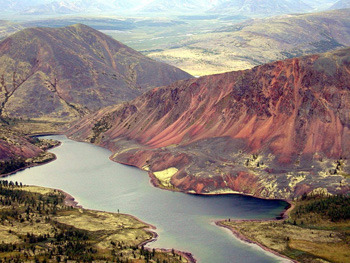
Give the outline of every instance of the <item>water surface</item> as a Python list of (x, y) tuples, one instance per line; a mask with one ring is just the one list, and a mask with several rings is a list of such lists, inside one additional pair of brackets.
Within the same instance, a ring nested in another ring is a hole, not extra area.
[(86, 208), (132, 214), (144, 221), (157, 227), (156, 231), (159, 235), (157, 241), (147, 245), (153, 247), (173, 248), (191, 252), (198, 261), (204, 263), (222, 263), (237, 262), (252, 263), (279, 262), (285, 260), (265, 251), (254, 245), (250, 245), (235, 238), (226, 229), (217, 227), (213, 223), (213, 219), (254, 219), (275, 218), (284, 208), (287, 203), (280, 201), (265, 200), (239, 195), (205, 196), (191, 195), (163, 190), (153, 187), (150, 183), (147, 173), (138, 169), (113, 162), (108, 159), (112, 152), (94, 145), (72, 141), (63, 136), (46, 136), (46, 138), (56, 139), (62, 142), (61, 146), (51, 150), (57, 157), (57, 160), (42, 166), (33, 167), (17, 173), (8, 179), (28, 184), (61, 189), (73, 195), (79, 203)]

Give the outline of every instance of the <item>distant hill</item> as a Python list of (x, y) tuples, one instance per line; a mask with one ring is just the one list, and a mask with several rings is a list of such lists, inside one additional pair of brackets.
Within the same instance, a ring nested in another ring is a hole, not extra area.
[(264, 16), (280, 14), (300, 13), (312, 10), (311, 7), (300, 0), (293, 1), (285, 0), (239, 0), (235, 1), (224, 1), (208, 11), (211, 13), (226, 14), (242, 14), (248, 16)]
[(334, 3), (338, 0), (298, 0), (294, 1), (290, 0), (194, 0), (178, 0), (174, 1), (166, 0), (142, 0), (138, 1), (134, 0), (120, 0), (116, 1), (98, 0), (88, 0), (84, 1), (78, 0), (35, 0), (31, 1), (27, 0), (12, 0), (10, 1), (0, 0), (0, 3), (3, 8), (5, 13), (14, 12), (26, 15), (42, 15), (79, 14), (113, 13), (122, 14), (148, 13), (169, 15), (172, 14), (182, 14), (193, 15), (204, 14), (205, 12), (228, 15), (238, 14), (248, 16), (261, 16), (265, 17), (277, 14), (284, 14), (305, 12), (313, 10), (324, 10)]
[[(78, 23), (77, 25), (60, 28), (33, 28), (20, 31), (0, 42), (0, 71), (4, 76), (0, 91), (0, 102), (6, 101), (5, 105), (0, 108), (4, 116), (8, 116), (13, 118), (69, 121), (106, 106), (134, 98), (147, 90), (157, 86), (167, 85), (177, 80), (191, 77), (190, 75), (174, 67), (150, 59), (130, 48), (98, 31)], [(7, 94), (12, 96), (6, 99)], [(6, 94), (4, 85), (8, 91)]]
[(188, 37), (188, 39), (174, 44), (170, 49), (151, 52), (147, 54), (153, 58), (171, 64), (187, 71), (194, 75), (201, 75), (217, 73), (249, 68), (261, 64), (276, 60), (316, 53), (324, 52), (343, 47), (350, 46), (350, 9), (337, 10), (324, 12), (296, 15), (286, 15), (272, 18), (258, 19), (254, 19), (232, 26), (224, 27), (214, 31)]
[(85, 1), (77, 0), (9, 0), (0, 0), (0, 3), (5, 13), (6, 12), (12, 12), (26, 14), (35, 14), (37, 15), (42, 14), (47, 15), (62, 14), (66, 14), (100, 12), (123, 11), (130, 9), (140, 4), (140, 1), (126, 0), (111, 1), (103, 0), (83, 0)]
[(340, 0), (338, 1), (333, 5), (329, 8), (332, 9), (339, 9), (350, 8), (350, 0)]
[(162, 14), (171, 13), (191, 13), (196, 14), (204, 12), (215, 5), (219, 1), (201, 0), (180, 0), (176, 1), (166, 0), (154, 0), (137, 9), (138, 12), (159, 13), (164, 13)]
[(304, 0), (302, 1), (312, 7), (315, 11), (320, 11), (329, 9), (330, 5), (331, 6), (339, 0)]
[(0, 40), (10, 35), (11, 34), (20, 30), (23, 29), (23, 26), (19, 24), (15, 23), (14, 23), (7, 21), (0, 20)]
[(116, 12), (120, 12), (131, 9), (137, 5), (135, 1), (130, 1), (122, 0), (118, 1), (96, 0), (88, 0), (84, 1), (74, 0), (62, 0), (60, 1), (53, 1), (45, 2), (41, 4), (37, 5), (33, 5), (20, 11), (23, 14), (33, 14), (37, 15), (42, 14), (46, 15), (59, 14), (89, 13), (104, 12), (109, 12), (113, 11)]
[(150, 172), (156, 182), (162, 186), (187, 192), (204, 193), (217, 193), (231, 191), (236, 191), (266, 198), (294, 198), (313, 191), (331, 192), (332, 194), (350, 192), (350, 166), (347, 160), (350, 158), (350, 47), (333, 52), (313, 55), (273, 62), (247, 70), (207, 76), (176, 82), (166, 87), (154, 89), (130, 102), (105, 109), (84, 118), (70, 131), (70, 135), (77, 139), (93, 142), (108, 148), (113, 151), (112, 159), (121, 163), (136, 166)]

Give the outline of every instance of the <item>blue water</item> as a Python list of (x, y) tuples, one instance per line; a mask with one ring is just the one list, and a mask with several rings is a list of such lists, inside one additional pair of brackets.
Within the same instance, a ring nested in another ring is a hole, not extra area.
[(236, 262), (253, 263), (278, 262), (287, 261), (265, 251), (254, 245), (250, 245), (237, 239), (225, 229), (214, 225), (213, 220), (218, 219), (252, 219), (275, 218), (284, 208), (287, 203), (280, 201), (264, 200), (238, 195), (207, 196), (191, 195), (163, 190), (153, 187), (146, 172), (110, 161), (111, 152), (100, 147), (85, 143), (76, 142), (68, 139), (64, 136), (46, 136), (63, 142), (61, 146), (51, 150), (57, 156), (57, 160), (44, 165), (26, 169), (17, 173), (8, 179), (32, 185), (37, 185), (61, 189), (73, 195), (80, 204), (86, 208), (116, 212), (119, 208), (120, 212), (134, 215), (142, 220), (155, 226), (159, 237), (156, 241), (148, 245), (152, 247), (173, 248), (191, 252), (199, 262), (208, 263), (220, 263)]

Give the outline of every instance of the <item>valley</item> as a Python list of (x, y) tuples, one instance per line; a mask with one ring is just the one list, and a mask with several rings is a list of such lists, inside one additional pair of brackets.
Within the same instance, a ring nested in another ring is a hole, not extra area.
[(350, 2), (346, 0), (267, 0), (192, 0), (92, 1), (66, 0), (0, 1), (4, 9), (0, 16), (0, 150), (0, 245), (0, 262), (192, 262), (213, 263), (242, 262), (246, 263), (297, 262), (347, 262), (349, 258), (350, 128)]
[(176, 15), (155, 17), (151, 16), (131, 16), (127, 18), (121, 16), (105, 15), (100, 17), (71, 15), (67, 17), (59, 17), (52, 19), (33, 17), (28, 17), (24, 20), (7, 26), (8, 34), (4, 29), (3, 38), (16, 30), (36, 26), (63, 27), (78, 23), (83, 23), (106, 34), (140, 52), (158, 61), (164, 62), (177, 67), (195, 76), (201, 76), (251, 68), (255, 66), (278, 60), (310, 54), (325, 52), (348, 46), (350, 41), (348, 26), (349, 22), (349, 8), (329, 11), (315, 12), (304, 14), (295, 14), (281, 15), (273, 18), (259, 17), (251, 17), (242, 13), (238, 14), (225, 15), (212, 13), (201, 15)]

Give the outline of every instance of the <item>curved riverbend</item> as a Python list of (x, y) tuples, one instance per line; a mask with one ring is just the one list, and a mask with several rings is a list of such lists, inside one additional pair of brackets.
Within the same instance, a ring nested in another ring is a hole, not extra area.
[(110, 151), (94, 145), (73, 141), (62, 135), (45, 137), (61, 141), (62, 145), (50, 151), (57, 155), (57, 160), (42, 166), (33, 167), (17, 173), (10, 178), (13, 181), (18, 181), (23, 183), (61, 189), (73, 195), (80, 204), (86, 208), (114, 212), (118, 211), (136, 216), (142, 220), (157, 227), (158, 239), (154, 242), (147, 245), (151, 247), (174, 248), (178, 250), (191, 252), (198, 261), (202, 263), (255, 262), (284, 262), (288, 261), (265, 251), (255, 245), (250, 245), (235, 238), (227, 230), (214, 225), (213, 220), (228, 219), (265, 219), (277, 217), (284, 209), (287, 203), (283, 201), (257, 199), (249, 196), (235, 195), (204, 196), (187, 194), (162, 190), (154, 187), (150, 183), (147, 173), (138, 169), (109, 161)]

